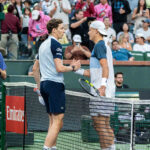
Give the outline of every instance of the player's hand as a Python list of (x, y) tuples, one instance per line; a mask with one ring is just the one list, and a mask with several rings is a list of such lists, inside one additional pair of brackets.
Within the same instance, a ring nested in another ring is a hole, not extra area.
[(99, 90), (100, 96), (105, 96), (106, 88), (106, 86), (102, 86), (97, 90)]
[(80, 60), (73, 60), (70, 65), (76, 67), (74, 69), (75, 71), (79, 69), (81, 66)]

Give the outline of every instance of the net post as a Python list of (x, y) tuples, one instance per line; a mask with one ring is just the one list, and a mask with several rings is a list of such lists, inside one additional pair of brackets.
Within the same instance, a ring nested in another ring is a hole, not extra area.
[(133, 102), (132, 102), (131, 106), (132, 104), (131, 111), (131, 126), (130, 139), (130, 150), (134, 150), (134, 118), (135, 120), (134, 115), (134, 104)]
[(2, 113), (1, 111), (2, 115), (2, 119), (0, 120), (2, 120), (1, 127), (1, 150), (6, 150), (6, 137), (5, 139), (6, 133), (6, 128), (5, 113), (5, 103), (6, 93), (6, 89), (5, 85), (1, 82), (0, 83), (2, 90), (2, 107), (1, 105), (2, 109)]

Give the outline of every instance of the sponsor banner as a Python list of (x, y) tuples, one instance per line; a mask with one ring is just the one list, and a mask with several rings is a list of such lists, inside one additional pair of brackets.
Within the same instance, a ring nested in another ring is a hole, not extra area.
[(24, 97), (18, 96), (6, 96), (6, 111), (5, 109), (6, 113), (6, 131), (8, 132), (12, 132), (22, 134), (24, 134), (24, 121), (25, 119), (25, 134), (27, 134), (27, 121), (26, 117), (24, 118)]

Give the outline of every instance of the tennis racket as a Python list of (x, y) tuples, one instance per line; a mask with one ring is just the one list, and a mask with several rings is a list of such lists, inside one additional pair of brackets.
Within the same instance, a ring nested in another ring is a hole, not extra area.
[[(95, 87), (94, 86), (94, 85), (87, 80), (80, 78), (79, 78), (78, 82), (79, 82), (84, 91), (91, 95), (92, 96), (96, 97), (99, 96), (100, 96), (100, 94), (97, 88)], [(93, 91), (93, 92), (92, 93), (92, 91)]]

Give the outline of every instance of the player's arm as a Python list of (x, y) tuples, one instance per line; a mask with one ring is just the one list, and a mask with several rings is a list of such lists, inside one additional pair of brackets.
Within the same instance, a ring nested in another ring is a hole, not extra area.
[(37, 83), (37, 88), (40, 89), (40, 72), (39, 65), (39, 61), (37, 58), (35, 62), (34, 61), (33, 70), (32, 68), (34, 78), (36, 83)]
[(86, 70), (81, 68), (76, 71), (74, 72), (77, 74), (84, 76), (90, 77), (90, 70), (88, 69)]
[(55, 58), (54, 61), (56, 68), (57, 72), (66, 72), (75, 71), (79, 69), (80, 67), (80, 61), (78, 60), (79, 61), (75, 61), (73, 60), (69, 66), (67, 66), (63, 65), (62, 60), (59, 58)]
[(99, 89), (100, 94), (101, 96), (105, 96), (105, 93), (107, 81), (109, 73), (108, 65), (107, 60), (106, 58), (101, 58), (103, 59), (99, 59), (101, 60), (99, 61), (102, 68), (102, 76), (101, 85)]

